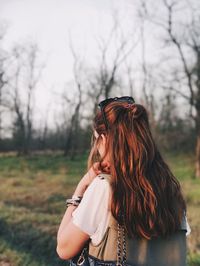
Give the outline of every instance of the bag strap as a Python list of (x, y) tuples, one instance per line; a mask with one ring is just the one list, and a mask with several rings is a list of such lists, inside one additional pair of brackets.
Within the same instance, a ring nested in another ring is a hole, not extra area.
[[(126, 243), (125, 230), (124, 226), (123, 226), (118, 223), (117, 230), (118, 235), (117, 236), (117, 266), (125, 265), (126, 263), (126, 258), (127, 260), (126, 253)], [(100, 176), (99, 177), (108, 181), (109, 185), (110, 183), (110, 181), (111, 175), (102, 173), (98, 175)], [(124, 216), (123, 219), (124, 221)], [(122, 254), (121, 252), (122, 250)]]
[[(118, 222), (118, 229), (117, 246), (117, 266), (125, 265), (126, 263), (126, 245), (125, 230), (124, 226), (121, 226)], [(122, 255), (121, 252), (121, 240), (122, 242)], [(122, 231), (122, 236), (121, 234)]]

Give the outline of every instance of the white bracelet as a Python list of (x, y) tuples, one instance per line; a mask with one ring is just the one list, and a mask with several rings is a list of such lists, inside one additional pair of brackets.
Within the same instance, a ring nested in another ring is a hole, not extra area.
[(69, 206), (69, 205), (78, 206), (80, 202), (72, 199), (67, 199), (66, 201), (66, 205)]
[(73, 200), (81, 201), (83, 197), (82, 196), (78, 196), (74, 195), (72, 197)]
[(72, 198), (66, 200), (66, 205), (68, 206), (73, 205), (74, 206), (78, 206), (80, 203), (82, 199), (82, 197), (73, 195)]

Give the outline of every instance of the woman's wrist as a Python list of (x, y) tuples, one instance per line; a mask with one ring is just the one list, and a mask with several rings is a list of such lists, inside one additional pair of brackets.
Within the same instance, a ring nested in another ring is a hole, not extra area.
[(83, 197), (84, 193), (87, 188), (87, 186), (85, 182), (84, 182), (82, 178), (81, 180), (78, 184), (74, 192), (72, 197)]
[(82, 177), (82, 178), (78, 184), (74, 192), (73, 196), (76, 196), (83, 197), (84, 194), (87, 188), (93, 180), (94, 178), (94, 177), (98, 174), (94, 172), (92, 168)]

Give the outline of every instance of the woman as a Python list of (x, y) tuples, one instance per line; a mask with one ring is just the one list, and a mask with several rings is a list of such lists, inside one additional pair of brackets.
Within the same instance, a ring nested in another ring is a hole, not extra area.
[(94, 140), (88, 162), (89, 170), (80, 181), (71, 199), (68, 200), (68, 207), (59, 227), (57, 238), (57, 252), (61, 259), (70, 259), (79, 253), (90, 239), (89, 254), (100, 260), (117, 261), (119, 255), (117, 251), (121, 250), (120, 244), (115, 242), (119, 241), (120, 231), (124, 233), (123, 249), (126, 262), (131, 265), (166, 266), (184, 266), (186, 258), (185, 234), (189, 229), (186, 218), (186, 207), (179, 183), (172, 173), (159, 152), (152, 137), (148, 120), (147, 112), (143, 106), (135, 103), (132, 97), (117, 97), (104, 100), (99, 104), (100, 108), (94, 120)]

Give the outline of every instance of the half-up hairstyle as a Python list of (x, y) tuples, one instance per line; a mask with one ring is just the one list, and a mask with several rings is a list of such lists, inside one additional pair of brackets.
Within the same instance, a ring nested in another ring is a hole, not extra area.
[[(156, 146), (151, 133), (146, 109), (141, 104), (129, 104), (122, 102), (111, 102), (103, 110), (110, 129), (106, 129), (101, 110), (98, 111), (94, 120), (94, 129), (99, 135), (104, 134), (106, 137), (106, 154), (110, 160), (110, 168), (112, 195), (111, 210), (112, 214), (119, 223), (124, 224), (127, 232), (130, 237), (143, 237), (150, 240), (153, 237), (169, 235), (179, 229), (186, 207), (179, 183), (170, 170), (168, 166), (162, 157)], [(98, 154), (98, 138), (93, 144), (88, 163), (89, 167), (96, 161), (102, 162), (105, 158), (101, 158)]]

